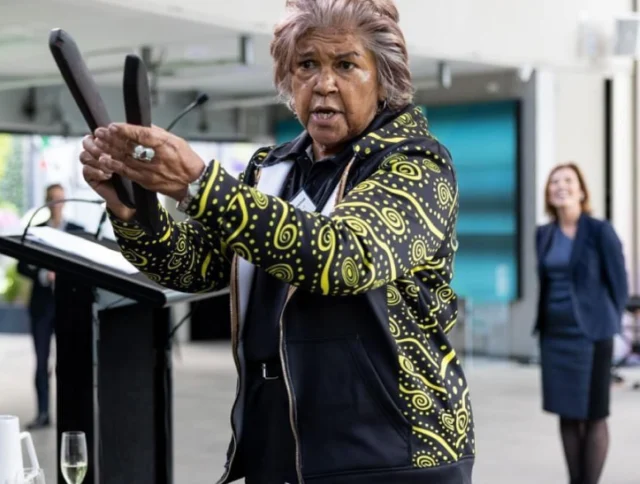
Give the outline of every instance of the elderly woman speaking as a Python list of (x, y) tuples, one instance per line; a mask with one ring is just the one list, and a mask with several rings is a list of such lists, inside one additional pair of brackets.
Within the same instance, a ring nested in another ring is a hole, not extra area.
[[(83, 142), (84, 177), (106, 201), (122, 253), (153, 281), (183, 292), (216, 291), (230, 284), (232, 297), (232, 345), (239, 376), (237, 398), (232, 410), (232, 438), (222, 484), (245, 477), (247, 483), (388, 484), (416, 483), (451, 484), (470, 483), (474, 458), (474, 438), (468, 387), (459, 362), (446, 336), (458, 318), (456, 297), (450, 285), (456, 248), (457, 183), (449, 152), (429, 134), (422, 111), (413, 105), (406, 44), (398, 23), (398, 11), (391, 0), (289, 0), (285, 19), (276, 27), (270, 50), (275, 62), (275, 85), (306, 130), (297, 139), (281, 146), (262, 148), (253, 156), (240, 182), (227, 173), (216, 159), (207, 164), (181, 139), (157, 127), (146, 128), (123, 124), (100, 128)], [(120, 203), (110, 182), (111, 173), (121, 174), (149, 189), (174, 198), (190, 218), (181, 224), (162, 211), (162, 230), (153, 234), (136, 222), (135, 212)], [(141, 145), (154, 155), (151, 160), (136, 159)]]

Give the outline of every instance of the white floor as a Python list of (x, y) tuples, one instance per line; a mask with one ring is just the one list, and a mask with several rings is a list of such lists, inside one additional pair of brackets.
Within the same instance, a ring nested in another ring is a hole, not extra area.
[[(476, 360), (466, 368), (472, 391), (477, 437), (477, 460), (474, 484), (564, 484), (568, 482), (565, 472), (555, 418), (541, 413), (538, 369), (505, 363)], [(177, 484), (209, 484), (216, 481), (221, 472), (229, 437), (228, 413), (235, 390), (234, 367), (227, 344), (207, 345), (189, 345), (181, 347), (175, 357), (175, 475)], [(613, 388), (612, 416), (610, 420), (611, 446), (602, 484), (640, 484), (640, 391), (632, 391), (628, 385)], [(24, 423), (34, 415), (34, 392), (32, 388), (34, 361), (29, 337), (2, 335), (0, 339), (0, 414), (17, 414)], [(52, 429), (33, 434), (41, 461), (47, 476), (54, 476), (55, 436)], [(624, 372), (630, 381), (640, 379), (640, 371), (630, 370)]]

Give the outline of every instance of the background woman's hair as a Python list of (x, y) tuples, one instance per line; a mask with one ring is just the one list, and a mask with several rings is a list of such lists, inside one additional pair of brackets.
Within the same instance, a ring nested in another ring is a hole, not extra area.
[(45, 190), (45, 194), (46, 202), (50, 202), (52, 200), (51, 197), (51, 192), (55, 189), (65, 190), (61, 183), (54, 183), (49, 185), (48, 185)]
[(590, 203), (590, 195), (585, 180), (585, 178), (581, 170), (575, 162), (568, 162), (566, 163), (558, 164), (549, 173), (545, 187), (545, 213), (553, 219), (557, 219), (557, 212), (550, 202), (549, 189), (552, 177), (559, 170), (567, 168), (573, 170), (575, 173), (579, 182), (580, 188), (584, 195), (581, 205), (582, 212), (591, 216), (592, 211)]
[(293, 110), (291, 80), (296, 45), (309, 31), (326, 29), (338, 32), (354, 32), (361, 36), (366, 47), (374, 54), (377, 64), (378, 81), (384, 90), (387, 106), (393, 110), (398, 110), (412, 102), (414, 92), (409, 67), (407, 49), (404, 36), (398, 25), (399, 14), (393, 0), (288, 0), (286, 4), (287, 13), (283, 20), (276, 26), (271, 44), (271, 54), (274, 60), (274, 75), (275, 85), (281, 98)]

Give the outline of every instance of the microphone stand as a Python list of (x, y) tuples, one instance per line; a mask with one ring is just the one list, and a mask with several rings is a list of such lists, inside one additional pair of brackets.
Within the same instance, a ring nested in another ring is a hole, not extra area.
[[(48, 202), (42, 205), (36, 209), (29, 219), (23, 232), (21, 236), (21, 244), (23, 244), (28, 234), (29, 228), (31, 228), (32, 223), (34, 219), (39, 212), (45, 208), (49, 208), (56, 205), (69, 202), (76, 202), (92, 204), (103, 204), (105, 200), (96, 200), (77, 198), (65, 198), (65, 199)], [(106, 216), (106, 210), (105, 213)]]
[(195, 100), (186, 107), (185, 107), (183, 111), (177, 115), (175, 119), (170, 123), (166, 129), (167, 131), (171, 131), (172, 128), (187, 114), (197, 107), (201, 106), (209, 100), (209, 96), (205, 93), (201, 93)]

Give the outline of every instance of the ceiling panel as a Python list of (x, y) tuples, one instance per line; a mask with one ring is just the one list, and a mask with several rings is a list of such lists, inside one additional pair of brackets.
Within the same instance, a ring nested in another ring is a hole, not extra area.
[[(64, 28), (74, 37), (98, 83), (102, 85), (120, 85), (125, 54), (139, 51), (142, 46), (151, 46), (152, 70), (159, 75), (158, 87), (169, 89), (201, 89), (216, 95), (226, 96), (273, 92), (272, 81), (272, 65), (269, 53), (270, 36), (262, 34), (252, 37), (255, 65), (240, 65), (240, 33), (182, 19), (150, 14), (101, 3), (71, 0), (23, 0), (19, 2), (0, 2), (0, 90), (43, 85), (60, 85), (62, 81), (48, 49), (47, 40), (51, 28)], [(437, 76), (437, 61), (413, 56), (411, 64), (414, 79)], [(451, 64), (453, 75), (493, 70), (486, 65), (455, 62)]]

